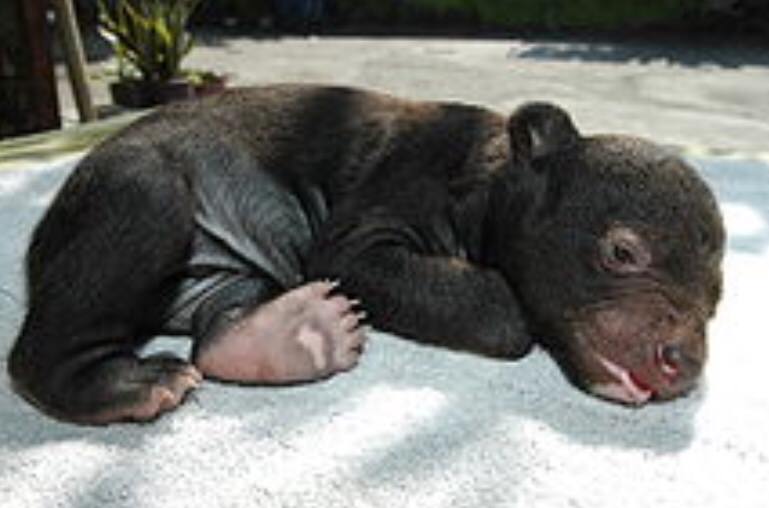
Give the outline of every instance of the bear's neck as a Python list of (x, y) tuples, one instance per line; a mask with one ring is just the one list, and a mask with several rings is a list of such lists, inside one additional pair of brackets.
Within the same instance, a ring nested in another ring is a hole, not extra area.
[(544, 191), (544, 183), (541, 177), (535, 174), (528, 168), (512, 168), (499, 175), (489, 188), (489, 196), (483, 219), (483, 241), (479, 263), (504, 272), (512, 257), (516, 256), (519, 247), (526, 242), (526, 238), (532, 230), (537, 213), (537, 206)]

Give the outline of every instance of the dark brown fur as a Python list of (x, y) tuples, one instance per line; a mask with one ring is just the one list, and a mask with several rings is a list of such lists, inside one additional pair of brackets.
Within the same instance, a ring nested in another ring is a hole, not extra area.
[[(167, 107), (143, 118), (94, 150), (71, 176), (35, 232), (28, 255), (29, 312), (9, 360), (9, 370), (19, 391), (50, 414), (69, 420), (92, 422), (91, 415), (136, 403), (168, 376), (185, 366), (181, 361), (139, 361), (134, 349), (159, 331), (169, 298), (190, 254), (198, 186), (248, 185), (249, 170), (271, 175), (298, 195), (319, 189), (329, 211), (322, 224), (311, 225), (311, 242), (300, 246), (302, 268), (296, 279), (339, 278), (343, 293), (361, 299), (374, 325), (425, 342), (507, 358), (524, 356), (536, 338), (554, 352), (574, 381), (590, 390), (626, 402), (620, 380), (600, 359), (608, 359), (631, 375), (636, 388), (663, 399), (687, 392), (694, 384), (705, 362), (705, 325), (718, 303), (724, 234), (714, 198), (694, 172), (676, 157), (647, 142), (629, 138), (581, 137), (564, 111), (547, 104), (527, 104), (508, 118), (482, 108), (460, 104), (412, 102), (369, 92), (336, 87), (276, 86), (229, 92), (221, 97)], [(256, 192), (229, 196), (234, 200), (270, 199)]]

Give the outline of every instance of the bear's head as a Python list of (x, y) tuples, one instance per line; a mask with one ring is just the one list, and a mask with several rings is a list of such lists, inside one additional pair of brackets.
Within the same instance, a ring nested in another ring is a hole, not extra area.
[[(510, 117), (509, 128), (513, 158), (506, 188), (515, 189), (495, 223), (497, 265), (521, 300), (531, 333), (554, 355), (572, 381), (593, 394), (619, 402), (636, 405), (652, 400), (665, 400), (687, 393), (699, 379), (707, 358), (706, 324), (714, 315), (721, 293), (725, 233), (715, 197), (694, 169), (671, 151), (639, 138), (616, 136), (582, 137), (562, 108), (542, 103), (526, 104)], [(514, 218), (515, 226), (504, 226)]]

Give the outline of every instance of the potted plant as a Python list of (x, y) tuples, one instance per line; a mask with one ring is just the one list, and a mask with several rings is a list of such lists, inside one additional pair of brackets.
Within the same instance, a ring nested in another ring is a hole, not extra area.
[(179, 99), (188, 98), (194, 95), (193, 86), (182, 73), (181, 62), (192, 48), (194, 41), (187, 28), (188, 20), (201, 0), (114, 0), (109, 5), (103, 0), (99, 0), (99, 30), (112, 45), (118, 64), (118, 81), (111, 84), (113, 99), (117, 104), (132, 107), (144, 107)]

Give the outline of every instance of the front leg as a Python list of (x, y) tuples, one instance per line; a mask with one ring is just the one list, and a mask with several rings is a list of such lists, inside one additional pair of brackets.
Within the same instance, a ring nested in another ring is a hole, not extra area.
[(531, 348), (532, 340), (528, 333), (518, 304), (509, 286), (498, 272), (476, 266), (458, 257), (434, 256), (417, 253), (404, 231), (376, 229), (362, 234), (347, 234), (342, 242), (322, 241), (311, 257), (308, 268), (310, 278), (325, 277), (339, 279), (343, 293), (360, 299), (375, 327), (409, 337), (416, 341), (498, 357), (517, 358), (524, 356)]
[(328, 377), (338, 372), (349, 370), (356, 365), (364, 347), (365, 335), (359, 325), (359, 316), (354, 310), (355, 303), (338, 294), (331, 294), (336, 285), (328, 282), (313, 282), (293, 289), (269, 301), (246, 307), (233, 307), (218, 314), (212, 330), (205, 336), (199, 337), (194, 352), (194, 364), (206, 377), (242, 383), (281, 384), (309, 381)]

